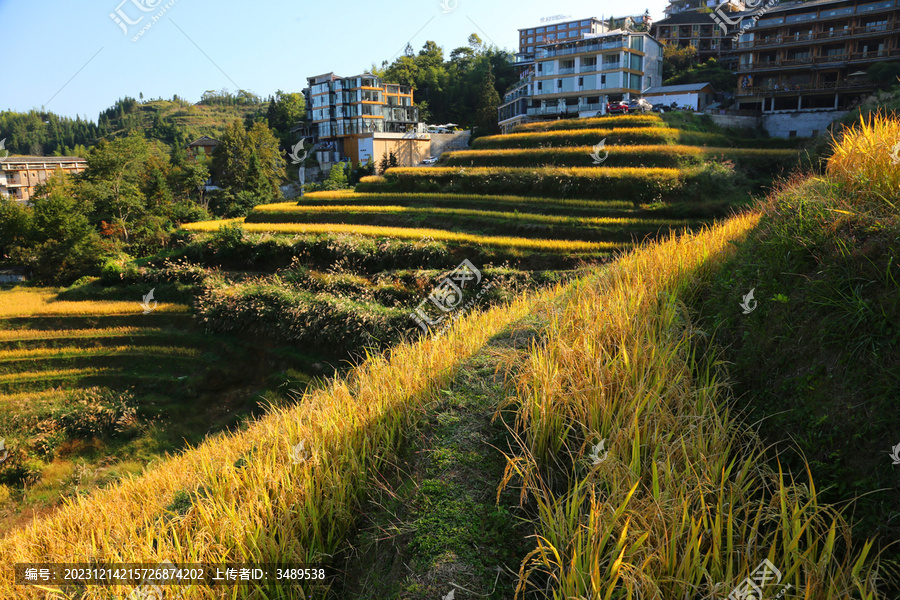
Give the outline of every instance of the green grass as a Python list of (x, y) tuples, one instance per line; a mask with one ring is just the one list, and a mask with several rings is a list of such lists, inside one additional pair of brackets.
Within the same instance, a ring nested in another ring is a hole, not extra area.
[[(760, 227), (719, 274), (705, 282), (692, 306), (702, 314), (701, 326), (712, 333), (736, 375), (734, 408), (759, 425), (764, 439), (779, 449), (782, 464), (794, 473), (801, 473), (807, 461), (826, 502), (846, 502), (854, 499), (857, 538), (878, 534), (882, 544), (900, 538), (900, 527), (892, 516), (900, 511), (896, 472), (887, 454), (897, 444), (895, 411), (900, 351), (900, 273), (897, 256), (900, 225), (896, 211), (877, 200), (862, 202), (858, 195), (841, 193), (823, 179), (792, 181), (765, 203)], [(753, 288), (759, 307), (744, 316), (737, 303)], [(900, 558), (895, 546), (888, 556)]]

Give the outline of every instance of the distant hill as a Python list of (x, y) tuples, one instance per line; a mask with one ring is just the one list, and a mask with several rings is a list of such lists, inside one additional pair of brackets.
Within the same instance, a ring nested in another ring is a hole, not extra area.
[(148, 138), (159, 140), (167, 144), (186, 144), (203, 135), (215, 137), (223, 132), (227, 124), (233, 120), (265, 115), (269, 103), (252, 94), (241, 92), (234, 94), (223, 92), (206, 92), (199, 103), (195, 104), (176, 96), (169, 100), (158, 99), (143, 101), (128, 97), (121, 99), (100, 114), (96, 123), (81, 117), (73, 119), (45, 111), (32, 110), (26, 113), (7, 111), (0, 112), (0, 139), (5, 139), (5, 147), (10, 153), (42, 156), (65, 155), (83, 155), (101, 139), (112, 139), (138, 129), (143, 130)]

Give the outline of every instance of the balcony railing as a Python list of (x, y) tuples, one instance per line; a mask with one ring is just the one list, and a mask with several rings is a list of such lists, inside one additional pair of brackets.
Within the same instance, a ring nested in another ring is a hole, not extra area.
[(558, 74), (561, 75), (568, 75), (575, 74), (577, 70), (573, 67), (571, 68), (563, 68), (559, 69)]
[(581, 73), (597, 71), (598, 67), (596, 63), (595, 64), (587, 65), (581, 65), (579, 69), (580, 74)]
[(580, 45), (572, 48), (565, 48), (554, 50), (539, 49), (536, 54), (537, 60), (561, 56), (565, 56), (574, 54), (592, 52), (611, 49), (625, 49), (626, 47), (624, 40), (619, 40), (614, 42), (610, 42)]
[(845, 81), (811, 83), (779, 86), (754, 86), (737, 89), (737, 95), (742, 96), (748, 96), (763, 95), (767, 96), (776, 95), (785, 95), (796, 94), (800, 92), (833, 91), (852, 89), (867, 88), (873, 85), (867, 80), (854, 81), (856, 80), (843, 80)]
[(808, 66), (849, 62), (872, 61), (892, 57), (900, 56), (900, 49), (886, 50), (822, 56), (804, 58), (782, 59), (776, 59), (745, 64), (739, 64), (737, 70), (741, 72), (756, 71), (779, 68), (792, 67), (804, 67)]
[(852, 37), (880, 34), (900, 30), (900, 20), (896, 23), (864, 26), (832, 31), (826, 31), (809, 34), (800, 34), (784, 36), (777, 36), (764, 39), (740, 42), (736, 45), (738, 50), (748, 49), (781, 46), (790, 44), (837, 39), (844, 39)]

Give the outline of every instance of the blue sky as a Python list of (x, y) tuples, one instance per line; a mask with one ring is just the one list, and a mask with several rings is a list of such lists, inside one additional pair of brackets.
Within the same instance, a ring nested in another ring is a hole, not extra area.
[[(25, 111), (39, 107), (66, 116), (80, 115), (93, 120), (120, 97), (171, 98), (175, 94), (195, 102), (207, 89), (245, 89), (265, 97), (277, 90), (301, 91), (306, 77), (334, 71), (342, 75), (355, 75), (400, 53), (410, 41), (417, 52), (428, 39), (439, 43), (447, 57), (452, 49), (465, 45), (469, 34), (476, 33), (486, 42), (515, 51), (518, 28), (539, 25), (541, 18), (562, 14), (576, 18), (640, 14), (649, 9), (654, 20), (661, 19), (666, 0), (652, 0), (639, 4), (610, 1), (563, 0), (555, 2), (513, 2), (497, 0), (405, 0), (367, 1), (199, 0), (0, 0), (0, 53), (7, 58), (0, 95), (0, 110)], [(110, 17), (115, 13), (129, 34)], [(150, 23), (136, 43), (133, 36)], [(440, 2), (455, 8), (445, 13)], [(164, 11), (161, 17), (151, 24), (152, 18)]]

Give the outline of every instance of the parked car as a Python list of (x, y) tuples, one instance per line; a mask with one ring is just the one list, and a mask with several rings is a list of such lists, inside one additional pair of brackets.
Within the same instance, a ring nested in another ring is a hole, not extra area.
[(623, 102), (608, 102), (606, 106), (606, 110), (607, 114), (625, 114), (629, 112), (629, 107), (627, 103)]
[(431, 165), (437, 162), (439, 158), (429, 156), (429, 157), (423, 160), (422, 163), (427, 165)]
[(651, 110), (654, 112), (663, 113), (669, 110), (671, 110), (670, 106), (662, 104), (663, 103), (654, 103), (656, 104), (652, 104), (652, 106)]
[(639, 112), (644, 113), (652, 110), (652, 106), (650, 102), (643, 99), (637, 99), (635, 100), (631, 100), (627, 103), (628, 105), (629, 112)]

